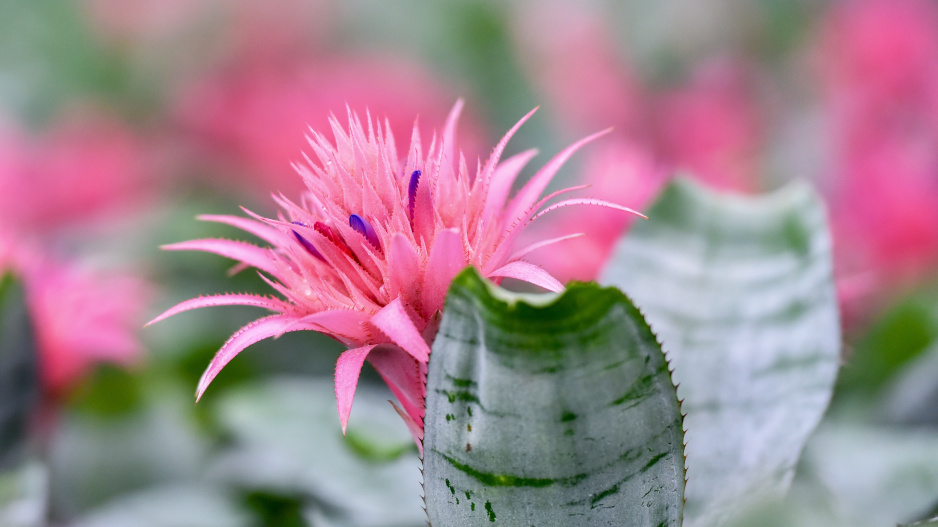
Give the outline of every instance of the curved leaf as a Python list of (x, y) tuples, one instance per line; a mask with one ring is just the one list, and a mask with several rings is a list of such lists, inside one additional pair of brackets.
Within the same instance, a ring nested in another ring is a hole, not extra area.
[(833, 282), (830, 243), (822, 203), (806, 185), (796, 184), (761, 198), (718, 195), (688, 180), (677, 180), (667, 187), (648, 212), (650, 220), (637, 224), (616, 250), (603, 279), (620, 287), (639, 304), (668, 352), (686, 414), (688, 473), (686, 518), (689, 526), (721, 525), (747, 503), (784, 494), (804, 445), (828, 405), (838, 365), (840, 335)]
[(681, 524), (684, 477), (683, 438), (680, 408), (663, 353), (641, 314), (620, 291), (591, 284), (573, 284), (564, 294), (526, 295), (509, 293), (491, 285), (470, 268), (458, 276), (451, 286), (442, 323), (430, 356), (424, 446), (425, 501), (430, 523), (435, 527), (501, 524), (514, 525), (555, 525), (676, 526)]
[(317, 518), (310, 525), (336, 525), (360, 527), (408, 527), (425, 525), (425, 518), (421, 509), (419, 464), (412, 438), (387, 400), (390, 392), (364, 384), (359, 387), (347, 435), (343, 437), (336, 414), (335, 390), (332, 380), (282, 376), (244, 386), (227, 394), (216, 402), (216, 416), (226, 434), (232, 438), (232, 446), (214, 458), (209, 471), (221, 480), (242, 489), (259, 490), (285, 496), (301, 496), (304, 512), (315, 511)]

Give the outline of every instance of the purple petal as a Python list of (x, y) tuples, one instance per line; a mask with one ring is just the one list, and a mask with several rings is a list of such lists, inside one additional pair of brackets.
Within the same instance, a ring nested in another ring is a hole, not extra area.
[[(295, 237), (306, 250), (313, 256), (319, 259), (319, 260), (326, 261), (322, 255), (315, 247), (311, 242), (294, 229), (291, 229)], [(292, 222), (295, 224), (303, 226), (307, 226), (299, 222)]]
[(349, 215), (349, 225), (355, 230), (364, 236), (372, 246), (381, 251), (381, 246), (374, 228), (362, 217), (356, 214)]
[(421, 174), (421, 170), (416, 170), (411, 173), (408, 189), (408, 206), (409, 218), (413, 221), (416, 197), (417, 190)]

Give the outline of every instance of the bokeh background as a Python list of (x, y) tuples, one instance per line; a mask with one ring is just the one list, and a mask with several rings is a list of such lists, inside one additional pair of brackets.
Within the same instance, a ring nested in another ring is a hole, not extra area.
[[(343, 120), (350, 110), (388, 120), (402, 146), (416, 122), (427, 141), (459, 97), (467, 100), (459, 133), (467, 159), (484, 158), (503, 132), (534, 106), (541, 108), (509, 145), (510, 153), (537, 147), (542, 160), (583, 135), (614, 126), (614, 132), (578, 153), (561, 174), (558, 185), (591, 184), (590, 195), (641, 209), (669, 177), (682, 172), (723, 190), (751, 194), (774, 190), (797, 178), (811, 181), (828, 204), (844, 329), (844, 366), (829, 416), (807, 454), (791, 499), (815, 518), (837, 517), (885, 525), (938, 512), (938, 98), (938, 2), (931, 0), (676, 0), (668, 2), (563, 1), (169, 0), (0, 3), (0, 268), (20, 280), (39, 352), (34, 400), (25, 441), (4, 438), (10, 456), (0, 456), (0, 524), (100, 526), (325, 525), (388, 526), (424, 525), (416, 451), (376, 375), (367, 368), (346, 439), (341, 436), (330, 382), (339, 344), (302, 331), (254, 345), (226, 367), (198, 406), (192, 396), (198, 377), (222, 342), (256, 314), (241, 308), (200, 310), (143, 329), (144, 322), (180, 300), (203, 294), (268, 291), (255, 273), (231, 273), (231, 262), (209, 254), (160, 252), (159, 245), (202, 237), (239, 237), (231, 227), (196, 221), (197, 214), (241, 214), (239, 205), (265, 215), (275, 214), (272, 192), (296, 198), (302, 187), (290, 163), (301, 160), (306, 128), (328, 129), (330, 113)], [(564, 279), (594, 279), (629, 220), (618, 213), (599, 209), (559, 213), (536, 226), (536, 237), (581, 230), (589, 235), (531, 258)]]

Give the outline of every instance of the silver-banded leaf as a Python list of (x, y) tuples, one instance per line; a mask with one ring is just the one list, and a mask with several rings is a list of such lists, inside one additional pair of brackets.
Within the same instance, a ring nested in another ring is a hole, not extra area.
[(910, 523), (935, 516), (938, 505), (938, 432), (929, 427), (887, 427), (847, 422), (829, 421), (823, 424), (807, 446), (802, 464), (805, 472), (824, 489), (820, 492), (850, 525), (891, 525)]
[(212, 460), (209, 472), (237, 488), (268, 491), (283, 496), (301, 497), (305, 510), (316, 515), (308, 524), (354, 527), (414, 527), (427, 524), (421, 507), (419, 461), (412, 439), (387, 401), (389, 393), (360, 384), (356, 394), (355, 409), (345, 438), (337, 425), (335, 391), (332, 379), (311, 379), (299, 377), (275, 377), (264, 381), (245, 385), (228, 393), (217, 402), (217, 418), (233, 445)]
[(677, 526), (681, 524), (684, 480), (683, 435), (680, 407), (661, 348), (639, 311), (620, 291), (591, 284), (572, 284), (563, 295), (521, 295), (500, 290), (469, 268), (457, 277), (450, 288), (441, 326), (432, 349), (428, 379), (424, 447), (424, 474), (426, 509), (433, 527), (503, 524), (525, 526)]
[(637, 223), (616, 249), (602, 280), (622, 288), (640, 306), (668, 352), (686, 415), (688, 471), (686, 518), (690, 527), (721, 525), (748, 503), (782, 495), (788, 487), (802, 449), (829, 403), (839, 361), (840, 335), (832, 271), (831, 244), (822, 203), (806, 185), (796, 183), (767, 196), (751, 198), (718, 194), (681, 178), (668, 186), (648, 211), (649, 220)]

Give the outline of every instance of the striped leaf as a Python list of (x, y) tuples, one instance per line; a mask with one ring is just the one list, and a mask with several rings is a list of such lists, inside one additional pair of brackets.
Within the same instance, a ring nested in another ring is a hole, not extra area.
[(562, 295), (523, 295), (509, 293), (489, 283), (470, 268), (454, 279), (429, 364), (424, 447), (424, 481), (427, 514), (433, 527), (501, 524), (505, 525), (676, 526), (681, 524), (684, 478), (682, 417), (662, 350), (640, 313), (620, 291), (591, 284), (573, 284)]
[(837, 307), (832, 276), (831, 245), (822, 204), (808, 186), (796, 183), (765, 197), (750, 198), (715, 194), (688, 180), (677, 180), (667, 187), (647, 213), (651, 220), (638, 223), (617, 248), (604, 275), (604, 281), (622, 288), (640, 306), (668, 352), (686, 413), (688, 476), (686, 512), (687, 524), (693, 527), (721, 525), (749, 501), (778, 497), (787, 489), (803, 447), (828, 405), (838, 365), (840, 338)]

